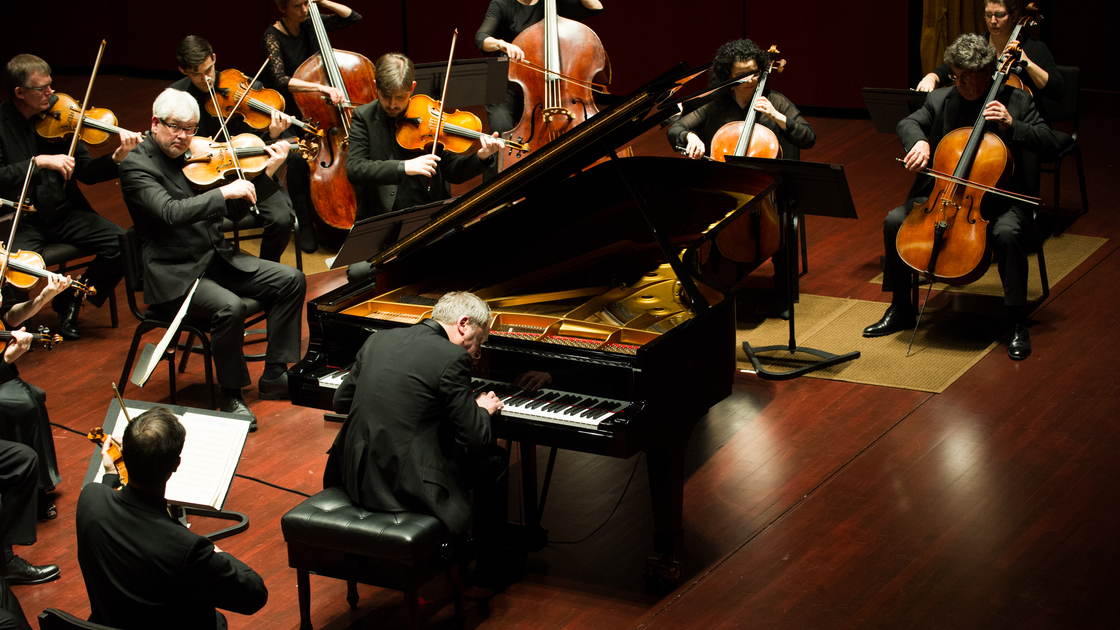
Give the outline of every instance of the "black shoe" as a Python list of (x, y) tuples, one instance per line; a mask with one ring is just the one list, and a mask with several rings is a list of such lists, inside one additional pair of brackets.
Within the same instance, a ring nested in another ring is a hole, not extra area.
[(258, 381), (258, 397), (263, 400), (290, 399), (290, 393), (287, 375), (286, 372), (277, 377), (272, 379), (266, 379), (263, 375)]
[(9, 585), (30, 585), (43, 583), (60, 578), (60, 568), (54, 564), (37, 566), (32, 565), (18, 556), (14, 556), (12, 560), (5, 566), (0, 574)]
[(254, 414), (252, 413), (244, 399), (239, 394), (236, 396), (226, 396), (224, 401), (221, 407), (221, 411), (241, 415), (248, 416), (251, 420), (249, 431), (254, 433), (257, 429), (257, 420)]
[(1011, 340), (1008, 349), (1008, 354), (1011, 359), (1016, 360), (1023, 360), (1030, 356), (1032, 351), (1030, 338), (1028, 329), (1025, 324), (1015, 324)]
[(81, 335), (77, 324), (81, 305), (81, 301), (72, 301), (64, 305), (58, 316), (58, 321), (57, 332), (66, 340), (72, 341), (79, 340)]
[(903, 330), (912, 329), (915, 325), (915, 317), (912, 312), (905, 311), (892, 305), (887, 310), (882, 318), (877, 322), (867, 327), (863, 331), (863, 336), (871, 338), (885, 336)]

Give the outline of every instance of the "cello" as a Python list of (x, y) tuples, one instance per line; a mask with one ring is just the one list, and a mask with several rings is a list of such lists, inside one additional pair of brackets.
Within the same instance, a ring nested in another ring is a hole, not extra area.
[(981, 111), (972, 128), (960, 128), (947, 133), (941, 140), (933, 156), (933, 166), (926, 172), (938, 180), (929, 198), (907, 216), (896, 237), (896, 247), (902, 260), (921, 275), (933, 281), (956, 285), (973, 282), (985, 273), (989, 266), (992, 254), (987, 238), (987, 222), (980, 213), (987, 194), (1001, 195), (1036, 205), (1039, 199), (1004, 191), (1015, 168), (1010, 150), (996, 134), (988, 130), (983, 111), (996, 97), (1017, 58), (1018, 48), (1009, 46), (1000, 59), (990, 88), (983, 101)]
[(316, 123), (321, 132), (318, 142), (318, 153), (311, 165), (311, 189), (316, 212), (327, 225), (340, 229), (349, 229), (354, 225), (356, 209), (355, 193), (346, 176), (346, 158), (352, 109), (358, 105), (370, 102), (376, 98), (374, 84), (375, 74), (372, 62), (363, 55), (332, 48), (316, 2), (309, 2), (309, 17), (320, 52), (304, 61), (292, 76), (303, 81), (322, 84), (337, 88), (343, 93), (343, 102), (336, 105), (314, 94), (299, 92), (292, 94), (305, 118)]
[[(720, 128), (712, 138), (710, 154), (715, 161), (726, 161), (726, 155), (777, 159), (783, 155), (776, 134), (767, 127), (755, 124), (759, 114), (754, 105), (763, 95), (770, 72), (782, 73), (786, 60), (775, 60), (774, 56), (780, 53), (775, 46), (771, 46), (767, 52), (771, 59), (766, 68), (759, 68), (759, 77), (747, 109), (747, 114), (744, 121), (727, 123)], [(753, 206), (751, 210), (728, 225), (717, 235), (716, 242), (722, 255), (734, 261), (741, 263), (758, 263), (770, 258), (780, 247), (780, 222), (775, 206), (774, 194), (772, 194)]]
[[(510, 62), (508, 81), (520, 84), (524, 97), (521, 119), (507, 137), (534, 150), (554, 139), (599, 111), (594, 101), (593, 92), (605, 93), (603, 86), (591, 82), (597, 75), (604, 75), (610, 82), (610, 63), (599, 37), (583, 23), (558, 16), (556, 0), (544, 0), (545, 19), (519, 33), (512, 43), (525, 51), (525, 60)], [(500, 154), (503, 169), (515, 164), (525, 156), (526, 151), (516, 150), (512, 147)]]

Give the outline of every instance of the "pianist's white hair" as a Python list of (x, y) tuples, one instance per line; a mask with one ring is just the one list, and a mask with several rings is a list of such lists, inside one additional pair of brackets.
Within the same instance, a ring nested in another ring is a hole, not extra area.
[(199, 120), (199, 110), (197, 100), (186, 92), (167, 87), (157, 98), (153, 104), (153, 116), (165, 121), (172, 120), (185, 123)]
[(432, 318), (441, 323), (449, 325), (455, 324), (461, 316), (466, 315), (472, 325), (488, 331), (491, 317), (491, 308), (481, 299), (470, 292), (450, 292), (442, 296), (433, 309)]

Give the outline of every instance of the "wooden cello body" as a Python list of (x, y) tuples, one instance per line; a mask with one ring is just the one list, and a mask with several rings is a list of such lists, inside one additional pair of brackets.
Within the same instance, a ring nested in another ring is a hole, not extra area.
[[(774, 195), (770, 194), (758, 203), (749, 211), (725, 227), (715, 239), (721, 253), (730, 260), (744, 264), (760, 263), (773, 256), (781, 246), (780, 220), (775, 205)], [(769, 68), (763, 70), (750, 101), (746, 120), (728, 123), (722, 126), (712, 138), (710, 152), (712, 160), (725, 161), (727, 155), (777, 159), (783, 155), (776, 134), (767, 127), (755, 124), (758, 113), (754, 108), (754, 103), (762, 96), (770, 71), (782, 72), (785, 61), (771, 63)], [(778, 54), (776, 48), (771, 46), (770, 54)]]
[[(530, 151), (536, 150), (597, 113), (592, 87), (592, 80), (601, 74), (609, 83), (610, 71), (609, 60), (598, 35), (582, 23), (558, 16), (555, 0), (545, 0), (545, 19), (522, 31), (512, 42), (525, 52), (525, 63), (510, 63), (508, 80), (521, 86), (524, 98), (521, 118), (508, 137), (514, 141), (528, 145)], [(509, 167), (525, 156), (525, 152), (511, 148), (500, 152), (502, 168)]]
[(309, 4), (310, 17), (321, 51), (330, 51), (331, 55), (316, 54), (304, 61), (292, 76), (300, 80), (332, 86), (339, 89), (344, 95), (343, 103), (336, 105), (316, 94), (304, 92), (292, 93), (305, 119), (315, 122), (321, 131), (318, 139), (318, 151), (311, 165), (311, 193), (317, 214), (327, 225), (340, 229), (348, 229), (354, 225), (356, 209), (356, 196), (346, 176), (346, 156), (352, 107), (373, 101), (376, 97), (374, 82), (375, 75), (373, 63), (361, 54), (332, 49), (315, 2)]

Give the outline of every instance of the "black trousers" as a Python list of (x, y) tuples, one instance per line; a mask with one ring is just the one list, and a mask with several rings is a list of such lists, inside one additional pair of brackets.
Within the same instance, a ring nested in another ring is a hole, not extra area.
[(34, 451), (26, 445), (0, 439), (0, 547), (15, 545), (30, 545), (36, 542), (36, 472), (38, 461)]
[(259, 258), (278, 263), (289, 242), (293, 226), (292, 211), (292, 201), (288, 194), (282, 188), (258, 204), (259, 217), (263, 230)]
[[(96, 256), (83, 274), (87, 284), (97, 288), (97, 295), (87, 298), (91, 304), (100, 307), (112, 292), (123, 277), (123, 262), (120, 252), (118, 236), (124, 231), (114, 223), (93, 212), (85, 211), (70, 211), (58, 216), (49, 225), (32, 218), (22, 220), (14, 240), (15, 248), (42, 253), (46, 245), (54, 243), (70, 244)], [(81, 299), (72, 291), (65, 291), (57, 296), (54, 301), (55, 310), (61, 310), (64, 304)]]
[(46, 394), (42, 389), (19, 378), (14, 378), (0, 385), (0, 441), (12, 442), (31, 447), (37, 459), (36, 471), (33, 477), (38, 488), (47, 491), (58, 485), (61, 481), (50, 422), (45, 402)]
[[(1029, 242), (1027, 232), (1032, 229), (1030, 216), (1017, 206), (1011, 206), (988, 223), (988, 235), (1003, 285), (1005, 307), (1025, 306), (1027, 295), (1028, 265), (1027, 251)], [(898, 304), (909, 301), (912, 269), (900, 258), (895, 245), (897, 234), (902, 224), (915, 205), (924, 204), (925, 198), (910, 199), (902, 206), (897, 207), (889, 212), (884, 223), (884, 248), (885, 254), (883, 291), (894, 293), (894, 303)]]

